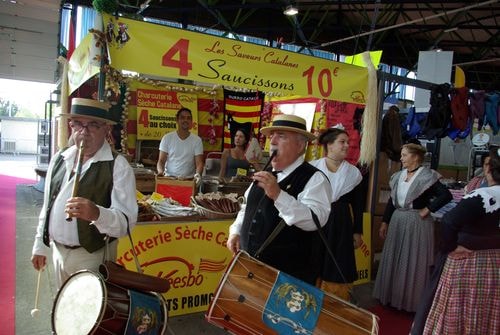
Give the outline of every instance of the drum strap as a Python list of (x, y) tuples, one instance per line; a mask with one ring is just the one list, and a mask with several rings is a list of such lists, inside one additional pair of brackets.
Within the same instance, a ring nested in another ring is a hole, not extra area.
[[(132, 253), (135, 263), (137, 271), (137, 273), (143, 273), (143, 271), (138, 260), (138, 258), (135, 250), (134, 245), (130, 231), (130, 227), (129, 225), (128, 218), (125, 214), (124, 216), (127, 221), (127, 234), (129, 238), (131, 244), (131, 248), (130, 250)], [(106, 236), (105, 241), (105, 248), (106, 248), (104, 253), (103, 262), (109, 260), (109, 261), (113, 261), (115, 260), (110, 260), (108, 259), (109, 251), (108, 246), (109, 240), (109, 236)]]
[(281, 231), (285, 226), (286, 224), (284, 220), (282, 219), (276, 226), (269, 236), (265, 240), (260, 247), (256, 252), (254, 256), (255, 258), (259, 258), (259, 257), (262, 252), (274, 239)]

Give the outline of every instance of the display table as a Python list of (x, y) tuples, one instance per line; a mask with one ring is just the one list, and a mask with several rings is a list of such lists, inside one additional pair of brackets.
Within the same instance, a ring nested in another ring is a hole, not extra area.
[(136, 182), (136, 189), (141, 192), (145, 194), (149, 194), (155, 191), (155, 175), (154, 171), (148, 169), (142, 168), (133, 168), (134, 173)]

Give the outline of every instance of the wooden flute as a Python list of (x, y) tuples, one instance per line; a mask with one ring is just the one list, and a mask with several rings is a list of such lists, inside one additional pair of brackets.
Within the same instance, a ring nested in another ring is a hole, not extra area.
[[(73, 186), (72, 193), (72, 197), (76, 197), (78, 192), (78, 189), (80, 178), (83, 163), (84, 153), (84, 142), (83, 140), (80, 142), (78, 159), (75, 172)], [(68, 213), (65, 220), (69, 222), (72, 221), (72, 218)]]

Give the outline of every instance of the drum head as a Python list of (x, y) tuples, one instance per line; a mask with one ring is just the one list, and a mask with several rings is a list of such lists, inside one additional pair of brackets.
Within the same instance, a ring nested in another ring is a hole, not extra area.
[(56, 334), (65, 335), (80, 335), (89, 334), (92, 330), (99, 322), (102, 317), (105, 304), (104, 299), (106, 295), (105, 286), (101, 277), (90, 271), (80, 271), (71, 276), (63, 285), (57, 294), (52, 313), (52, 324), (53, 330)]

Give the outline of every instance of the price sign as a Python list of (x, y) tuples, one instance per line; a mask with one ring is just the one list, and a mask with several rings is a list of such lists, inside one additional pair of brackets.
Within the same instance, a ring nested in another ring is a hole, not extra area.
[(112, 66), (118, 69), (124, 69), (167, 78), (177, 78), (232, 87), (238, 87), (269, 92), (283, 96), (300, 95), (361, 104), (365, 103), (368, 76), (366, 68), (268, 47), (215, 36), (137, 21), (104, 15), (105, 25), (110, 31), (106, 35), (119, 34), (113, 27), (118, 27), (126, 31), (127, 37), (123, 43), (112, 42), (108, 45)]

